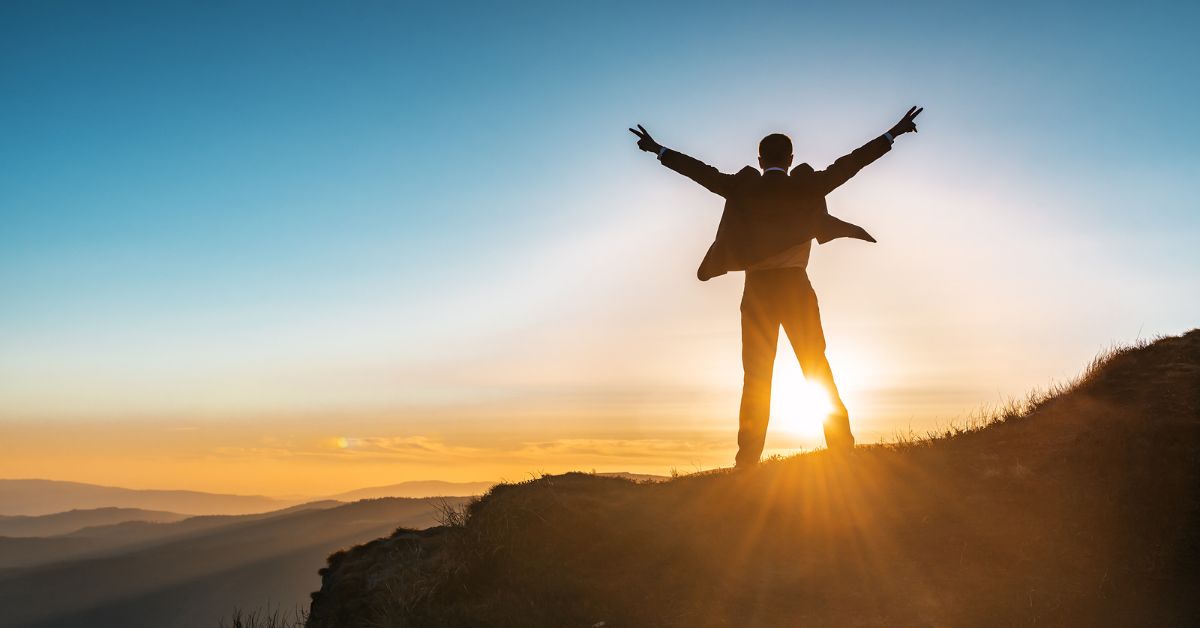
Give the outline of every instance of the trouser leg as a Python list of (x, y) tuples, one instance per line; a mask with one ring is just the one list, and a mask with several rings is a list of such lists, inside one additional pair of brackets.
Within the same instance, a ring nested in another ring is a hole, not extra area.
[(779, 319), (771, 300), (771, 291), (761, 289), (767, 287), (752, 273), (748, 273), (741, 307), (742, 345), (742, 357), (744, 377), (739, 418), (738, 444), (739, 448), (736, 460), (738, 466), (754, 465), (758, 462), (764, 446), (769, 417), (773, 367), (778, 339)]
[(826, 345), (820, 318), (819, 306), (816, 295), (806, 275), (796, 277), (793, 287), (788, 288), (788, 297), (784, 303), (782, 323), (807, 380), (818, 383), (826, 390), (833, 408), (823, 425), (827, 447), (833, 450), (842, 450), (852, 448), (854, 444), (847, 411), (838, 391), (833, 374), (825, 353)]

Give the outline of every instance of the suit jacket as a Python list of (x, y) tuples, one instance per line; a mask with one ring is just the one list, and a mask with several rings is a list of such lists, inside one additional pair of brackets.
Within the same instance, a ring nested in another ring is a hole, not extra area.
[(664, 165), (690, 178), (726, 200), (716, 236), (696, 273), (701, 282), (731, 271), (743, 270), (795, 246), (809, 244), (814, 237), (821, 243), (843, 236), (856, 226), (828, 215), (825, 196), (891, 149), (891, 143), (881, 136), (837, 160), (825, 170), (817, 171), (804, 163), (786, 174), (780, 171), (761, 173), (748, 165), (736, 174), (727, 174), (684, 154), (668, 149), (660, 159)]

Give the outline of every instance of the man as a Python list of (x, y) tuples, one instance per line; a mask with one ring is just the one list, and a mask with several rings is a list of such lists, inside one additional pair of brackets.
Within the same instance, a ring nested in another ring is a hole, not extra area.
[(802, 164), (789, 172), (793, 159), (791, 139), (782, 134), (767, 135), (759, 145), (760, 172), (748, 165), (736, 174), (725, 174), (693, 158), (658, 144), (642, 126), (629, 130), (638, 136), (638, 148), (657, 154), (661, 163), (727, 199), (715, 239), (696, 273), (701, 281), (733, 271), (747, 271), (741, 306), (744, 380), (739, 419), (737, 466), (742, 469), (757, 464), (763, 449), (769, 415), (772, 373), (780, 325), (785, 330), (807, 379), (820, 383), (827, 390), (834, 409), (823, 425), (828, 449), (845, 454), (855, 446), (847, 410), (838, 393), (827, 358), (817, 299), (806, 272), (813, 238), (821, 242), (845, 236), (875, 242), (864, 229), (829, 216), (824, 197), (888, 151), (897, 137), (917, 130), (914, 121), (923, 109), (913, 107), (887, 132), (840, 159), (821, 172)]

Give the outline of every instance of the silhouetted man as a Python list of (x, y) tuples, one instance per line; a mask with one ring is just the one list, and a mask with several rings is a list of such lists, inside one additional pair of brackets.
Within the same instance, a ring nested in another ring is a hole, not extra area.
[(657, 154), (661, 163), (727, 199), (715, 239), (696, 273), (701, 281), (733, 271), (747, 271), (741, 307), (744, 380), (739, 421), (737, 467), (756, 465), (763, 451), (769, 414), (772, 375), (780, 325), (785, 330), (807, 379), (817, 381), (827, 390), (834, 409), (823, 425), (828, 449), (846, 453), (855, 446), (846, 408), (840, 397), (827, 358), (817, 299), (806, 272), (813, 238), (822, 243), (835, 238), (846, 237), (875, 241), (864, 229), (829, 216), (824, 197), (888, 151), (898, 136), (916, 129), (914, 120), (922, 110), (914, 106), (892, 129), (818, 172), (804, 163), (788, 172), (793, 160), (791, 139), (782, 134), (767, 135), (759, 144), (759, 161), (762, 173), (748, 165), (736, 174), (726, 174), (689, 156), (659, 145), (642, 126), (629, 130), (638, 136), (639, 149)]

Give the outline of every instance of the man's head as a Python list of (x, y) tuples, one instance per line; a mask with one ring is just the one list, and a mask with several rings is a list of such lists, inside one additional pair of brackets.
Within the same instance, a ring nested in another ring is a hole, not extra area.
[(764, 170), (771, 167), (778, 167), (788, 171), (793, 160), (792, 143), (787, 135), (776, 133), (767, 136), (761, 140), (759, 148), (759, 165)]

